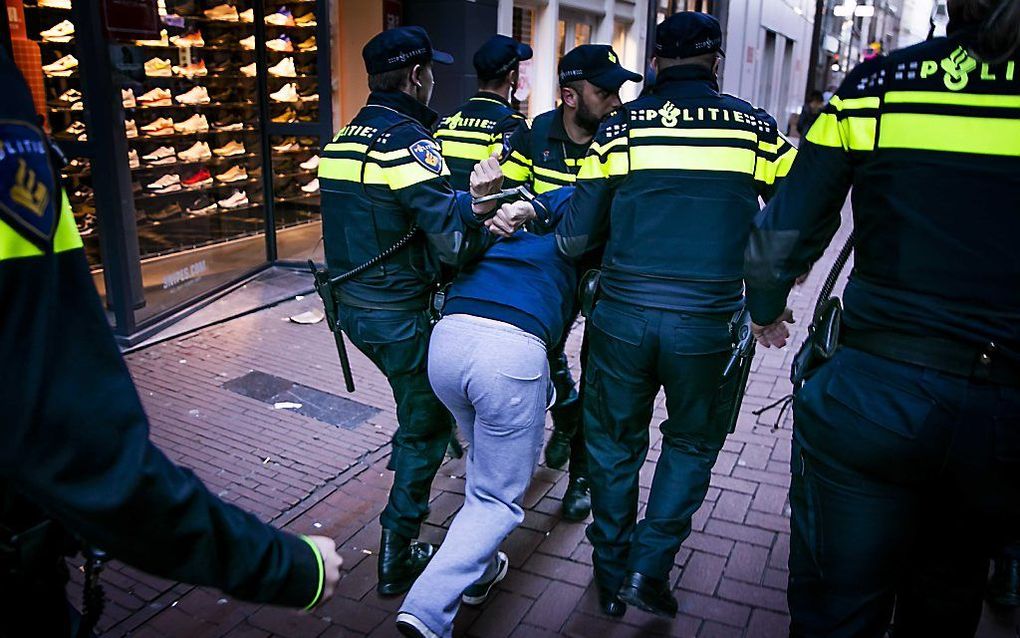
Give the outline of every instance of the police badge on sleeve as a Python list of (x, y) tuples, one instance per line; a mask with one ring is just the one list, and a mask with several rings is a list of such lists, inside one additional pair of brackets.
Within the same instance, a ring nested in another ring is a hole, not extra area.
[(409, 150), (413, 158), (426, 169), (438, 175), (442, 173), (444, 165), (440, 149), (434, 141), (423, 139), (411, 145)]
[(52, 194), (53, 176), (46, 143), (40, 130), (24, 122), (11, 120), (0, 120), (0, 218), (26, 239), (44, 249), (52, 245), (58, 219)]

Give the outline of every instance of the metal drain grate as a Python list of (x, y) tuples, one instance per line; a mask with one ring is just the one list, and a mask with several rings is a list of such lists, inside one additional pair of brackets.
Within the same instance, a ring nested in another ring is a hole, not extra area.
[(224, 388), (241, 395), (272, 405), (279, 402), (290, 402), (300, 404), (300, 407), (289, 410), (337, 427), (349, 430), (355, 429), (366, 420), (381, 411), (376, 408), (260, 371), (253, 371), (223, 384)]

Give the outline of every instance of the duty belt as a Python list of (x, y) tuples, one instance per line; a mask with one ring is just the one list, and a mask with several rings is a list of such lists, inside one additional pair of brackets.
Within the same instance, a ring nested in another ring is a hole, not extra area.
[(873, 355), (923, 367), (973, 380), (985, 381), (997, 385), (1020, 386), (1020, 363), (1007, 358), (993, 341), (981, 346), (977, 346), (944, 339), (887, 331), (852, 330), (844, 326), (841, 344)]

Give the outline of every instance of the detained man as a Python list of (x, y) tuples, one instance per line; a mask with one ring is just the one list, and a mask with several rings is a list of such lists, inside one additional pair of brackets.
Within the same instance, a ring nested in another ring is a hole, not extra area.
[[(403, 635), (415, 638), (449, 637), (460, 603), (480, 605), (508, 572), (509, 561), (498, 545), (525, 519), (521, 502), (537, 464), (543, 438), (546, 410), (553, 398), (547, 351), (557, 344), (572, 318), (572, 297), (577, 284), (576, 266), (558, 252), (554, 235), (520, 232), (503, 240), (487, 233), (477, 245), (466, 248), (462, 263), (481, 255), (461, 271), (449, 290), (442, 320), (435, 326), (429, 346), (428, 377), (437, 396), (452, 414), (469, 445), (465, 504), (452, 523), (444, 543), (408, 593), (395, 623)], [(549, 226), (555, 223), (546, 217), (537, 222)]]

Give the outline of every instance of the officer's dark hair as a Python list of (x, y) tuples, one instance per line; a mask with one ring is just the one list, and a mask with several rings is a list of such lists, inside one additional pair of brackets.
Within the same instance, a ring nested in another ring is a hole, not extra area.
[(371, 92), (385, 92), (402, 91), (407, 87), (410, 82), (410, 74), (412, 67), (406, 67), (369, 75), (368, 80), (368, 85)]
[(1003, 62), (1014, 57), (1020, 50), (1020, 0), (949, 0), (948, 9), (951, 21), (958, 24), (979, 25), (977, 41), (973, 52), (984, 61), (991, 63)]
[(709, 70), (714, 70), (716, 60), (719, 54), (712, 52), (698, 56), (685, 58), (668, 58), (658, 57), (658, 70), (661, 71), (667, 68), (684, 65), (701, 66)]
[(497, 89), (506, 83), (510, 72), (519, 71), (519, 62), (515, 62), (506, 72), (499, 77), (486, 79), (479, 79), (478, 84), (480, 90), (486, 90)]

